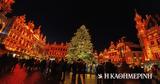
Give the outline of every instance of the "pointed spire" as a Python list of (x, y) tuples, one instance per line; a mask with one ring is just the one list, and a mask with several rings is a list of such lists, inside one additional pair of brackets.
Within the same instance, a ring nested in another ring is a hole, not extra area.
[(46, 36), (43, 37), (43, 42), (46, 42)]
[(54, 46), (55, 45), (58, 43), (54, 42)]
[(33, 21), (29, 21), (27, 24), (29, 28), (29, 29), (33, 30), (35, 26)]
[(114, 49), (115, 47), (113, 40), (112, 42), (111, 40), (109, 49)]
[(137, 21), (141, 21), (142, 19), (142, 17), (138, 14), (136, 8), (135, 11), (135, 16), (134, 20)]
[(151, 17), (151, 15), (145, 15), (145, 16), (148, 21)]
[(34, 30), (35, 34), (36, 34), (40, 35), (41, 31), (40, 29), (41, 27), (40, 25), (38, 28)]
[(121, 42), (124, 42), (126, 37), (124, 36), (121, 37)]

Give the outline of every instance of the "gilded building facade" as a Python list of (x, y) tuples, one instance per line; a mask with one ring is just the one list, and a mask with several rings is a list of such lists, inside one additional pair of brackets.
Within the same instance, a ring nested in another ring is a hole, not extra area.
[(135, 16), (136, 28), (138, 32), (137, 36), (138, 36), (141, 46), (143, 50), (143, 55), (145, 59), (145, 61), (149, 61), (150, 60), (154, 61), (156, 60), (160, 60), (160, 27), (158, 23), (159, 21), (160, 23), (160, 21), (159, 17), (155, 17), (157, 18), (150, 16), (152, 15), (146, 15), (145, 19), (144, 17), (143, 19), (142, 16), (141, 16), (136, 12)]
[[(40, 57), (41, 57), (45, 56), (46, 52), (44, 48), (45, 46), (46, 41), (46, 37), (42, 34), (41, 35), (40, 27), (35, 27), (34, 23), (30, 21), (31, 22), (26, 22), (25, 17), (26, 16), (16, 16), (18, 17), (14, 17), (10, 19), (6, 19), (5, 24), (7, 25), (3, 26), (5, 27), (1, 26), (0, 32), (2, 35), (0, 36), (4, 38), (3, 39), (1, 43), (4, 44), (6, 49), (13, 52), (25, 55)], [(2, 20), (5, 18), (0, 18), (2, 22)]]
[(63, 43), (59, 44), (53, 43), (55, 44), (46, 44), (46, 36), (44, 36), (41, 32), (41, 26), (37, 27), (36, 27), (32, 21), (26, 22), (26, 20), (25, 16), (18, 16), (10, 18), (7, 18), (5, 15), (9, 12), (11, 12), (11, 6), (14, 2), (14, 0), (11, 0), (6, 2), (6, 0), (2, 0), (0, 3), (0, 44), (4, 46), (6, 50), (7, 50), (14, 53), (19, 54), (23, 56), (37, 57), (40, 58), (48, 58), (48, 56), (60, 57), (64, 57), (66, 55), (67, 49), (68, 48), (67, 44), (63, 44)]
[(48, 57), (53, 58), (65, 58), (66, 54), (67, 54), (68, 44), (66, 43), (57, 43), (55, 42), (51, 44), (47, 44), (45, 48), (47, 52)]
[(143, 58), (140, 56), (142, 56), (142, 52), (140, 46), (137, 44), (132, 43), (134, 42), (129, 42), (125, 41), (122, 39), (121, 39), (117, 42), (115, 42), (111, 41), (110, 44), (109, 48), (104, 49), (104, 51), (99, 54), (100, 60), (106, 61), (107, 60), (111, 60), (111, 62), (116, 63), (114, 64), (119, 63), (121, 63), (119, 62), (125, 61), (129, 64), (133, 64), (134, 63), (139, 64), (140, 62)]

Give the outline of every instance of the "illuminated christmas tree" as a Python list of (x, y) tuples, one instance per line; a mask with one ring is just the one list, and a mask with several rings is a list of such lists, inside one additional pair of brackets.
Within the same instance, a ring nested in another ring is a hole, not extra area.
[(91, 42), (91, 38), (88, 32), (88, 31), (84, 25), (82, 25), (77, 31), (75, 34), (74, 38), (73, 36), (69, 44), (69, 47), (67, 57), (68, 61), (71, 62), (74, 60), (76, 61), (76, 60), (80, 59), (88, 63), (91, 62), (92, 62), (93, 58), (92, 51), (93, 53), (93, 46)]

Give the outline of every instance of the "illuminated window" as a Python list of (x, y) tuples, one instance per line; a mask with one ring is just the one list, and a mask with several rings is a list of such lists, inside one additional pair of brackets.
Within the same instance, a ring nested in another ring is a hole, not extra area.
[(154, 37), (157, 37), (159, 35), (156, 33), (155, 32)]
[(149, 34), (148, 39), (151, 39), (153, 37), (150, 35)]

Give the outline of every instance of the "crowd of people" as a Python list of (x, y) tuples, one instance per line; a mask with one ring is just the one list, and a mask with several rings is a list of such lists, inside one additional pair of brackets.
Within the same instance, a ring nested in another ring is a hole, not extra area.
[[(89, 74), (87, 73), (90, 72), (90, 74), (93, 74), (93, 69), (96, 76), (97, 77), (98, 77), (98, 74), (111, 73), (146, 73), (144, 69), (141, 66), (137, 65), (133, 67), (129, 67), (129, 63), (128, 65), (125, 61), (123, 62), (122, 62), (120, 66), (118, 65), (113, 64), (110, 60), (106, 62), (101, 62), (95, 66), (95, 70), (92, 66), (86, 67), (88, 66), (83, 60), (79, 59), (77, 61), (73, 61), (73, 63), (69, 63), (68, 64), (67, 59), (40, 59), (32, 58), (28, 59), (16, 57), (13, 57), (13, 54), (4, 54), (0, 56), (0, 76), (2, 76), (6, 73), (14, 72), (13, 71), (14, 69), (17, 64), (20, 65), (21, 68), (26, 68), (27, 73), (31, 73), (35, 71), (37, 71), (41, 72), (45, 80), (51, 80), (56, 84), (64, 83), (66, 75), (70, 74), (71, 71), (72, 73), (71, 84), (85, 84), (85, 74)], [(124, 80), (116, 80), (116, 81), (112, 79), (103, 79), (105, 78), (99, 79), (97, 78), (97, 84), (117, 84), (114, 82), (118, 82), (118, 84), (124, 84), (122, 83), (126, 81)], [(151, 84), (152, 80), (138, 80), (142, 83), (140, 84)], [(153, 74), (157, 74), (158, 67), (156, 64), (153, 68)], [(157, 83), (158, 84), (159, 84), (159, 81), (156, 77), (155, 79)], [(90, 71), (87, 69), (90, 68)]]
[(18, 59), (17, 58), (13, 58), (10, 53), (8, 56), (7, 54), (4, 54), (0, 56), (0, 76), (4, 75), (4, 73), (13, 72), (14, 69), (16, 64), (18, 63)]
[(20, 65), (20, 68), (25, 68), (26, 72), (29, 74), (33, 72), (37, 71), (41, 72), (45, 80), (52, 80), (56, 83), (54, 84), (59, 84), (60, 81), (64, 81), (65, 79), (65, 73), (67, 69), (67, 67), (66, 69), (67, 64), (66, 60), (52, 60), (38, 59), (32, 58), (28, 59), (17, 57), (13, 57), (13, 54), (4, 54), (0, 56), (0, 76), (2, 76), (6, 74), (7, 73), (12, 73), (14, 71), (15, 67), (17, 64)]
[(72, 84), (85, 84), (85, 74), (87, 70), (86, 65), (86, 64), (83, 60), (79, 59), (79, 60), (72, 62), (74, 63), (69, 63), (68, 64), (67, 59), (45, 59), (29, 58), (31, 59), (22, 58), (19, 56), (13, 56), (13, 54), (5, 54), (0, 56), (0, 74), (9, 73), (11, 73), (14, 69), (17, 64), (20, 65), (20, 68), (25, 68), (27, 73), (29, 74), (35, 71), (37, 71), (41, 72), (45, 80), (51, 81), (50, 80), (56, 84), (63, 83), (65, 80), (66, 74), (70, 74), (71, 71), (72, 73)]

